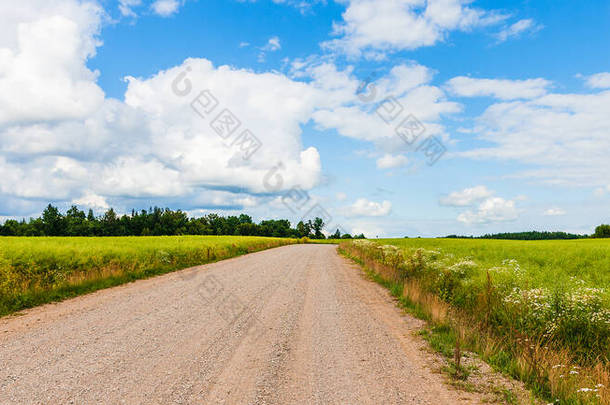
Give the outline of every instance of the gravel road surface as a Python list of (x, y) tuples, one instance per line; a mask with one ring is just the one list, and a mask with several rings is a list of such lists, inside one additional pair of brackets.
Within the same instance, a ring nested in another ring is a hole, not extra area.
[(0, 319), (0, 404), (106, 403), (111, 404), (430, 404), (476, 403), (475, 399), (446, 387), (442, 375), (432, 372), (428, 356), (412, 333), (419, 322), (401, 314), (385, 289), (363, 278), (359, 268), (338, 255), (333, 245), (292, 245), (185, 270), (29, 310), (22, 315)]

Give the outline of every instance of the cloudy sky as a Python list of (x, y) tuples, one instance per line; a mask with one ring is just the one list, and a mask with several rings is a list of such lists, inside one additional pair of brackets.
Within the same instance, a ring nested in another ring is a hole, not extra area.
[(123, 213), (156, 205), (185, 210), (195, 217), (212, 211), (227, 214), (246, 211), (256, 219), (324, 216), (332, 228), (374, 236), (434, 236), (539, 229), (590, 233), (596, 224), (610, 220), (610, 3), (604, 1), (576, 2), (570, 0), (508, 1), (424, 0), (97, 0), (24, 0), (0, 4), (0, 219), (37, 216), (49, 201), (64, 209), (73, 203), (100, 213), (111, 206)]

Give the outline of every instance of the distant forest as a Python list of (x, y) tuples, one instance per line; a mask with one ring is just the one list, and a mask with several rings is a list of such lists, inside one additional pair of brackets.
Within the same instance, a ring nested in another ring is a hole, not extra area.
[[(322, 218), (298, 222), (295, 228), (291, 227), (290, 221), (285, 219), (275, 220), (264, 220), (255, 224), (251, 217), (245, 214), (224, 217), (213, 213), (197, 218), (191, 218), (183, 211), (156, 207), (139, 211), (132, 210), (130, 215), (118, 215), (111, 207), (101, 216), (95, 216), (91, 209), (86, 213), (74, 205), (63, 215), (57, 207), (49, 204), (40, 217), (20, 220), (7, 220), (0, 227), (0, 236), (138, 236), (161, 235), (230, 235), (257, 236), (325, 239), (326, 237), (322, 231), (325, 225)], [(352, 235), (339, 233), (339, 229), (328, 238), (339, 239), (353, 239)], [(353, 238), (366, 238), (362, 234)]]
[(489, 234), (481, 236), (467, 236), (449, 235), (445, 238), (456, 238), (479, 239), (498, 239), (521, 240), (550, 240), (573, 239), (579, 239), (588, 238), (588, 235), (581, 235), (568, 233), (564, 232), (530, 231), (528, 232), (505, 233)]

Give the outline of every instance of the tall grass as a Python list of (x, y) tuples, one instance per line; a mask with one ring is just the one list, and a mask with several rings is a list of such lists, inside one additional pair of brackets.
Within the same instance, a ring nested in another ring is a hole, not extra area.
[(211, 262), (269, 248), (295, 243), (294, 239), (232, 236), (160, 236), (151, 237), (0, 237), (0, 316), (26, 308), (139, 279), (187, 267)]
[(517, 242), (513, 241), (418, 240), (384, 240), (385, 246), (364, 240), (345, 243), (339, 247), (347, 254), (360, 260), (377, 275), (392, 284), (391, 288), (401, 291), (401, 297), (415, 305), (424, 316), (436, 325), (447, 325), (467, 337), (468, 344), (491, 363), (528, 383), (542, 394), (565, 403), (610, 403), (608, 387), (610, 380), (610, 308), (606, 286), (610, 256), (610, 241)]

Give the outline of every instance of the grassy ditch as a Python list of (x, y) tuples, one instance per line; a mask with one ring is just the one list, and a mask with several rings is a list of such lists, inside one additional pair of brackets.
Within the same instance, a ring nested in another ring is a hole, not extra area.
[[(556, 333), (548, 334), (542, 325), (532, 324), (541, 314), (531, 313), (546, 307), (536, 295), (522, 294), (523, 299), (515, 306), (517, 291), (530, 290), (526, 276), (515, 270), (519, 265), (515, 261), (499, 262), (493, 271), (480, 265), (471, 257), (460, 257), (454, 254), (443, 254), (442, 248), (430, 249), (417, 248), (412, 250), (365, 241), (352, 241), (340, 244), (340, 252), (362, 264), (374, 279), (387, 287), (415, 315), (428, 321), (430, 326), (425, 335), (433, 347), (448, 356), (460, 350), (469, 350), (477, 353), (494, 368), (522, 381), (539, 396), (551, 402), (566, 404), (610, 404), (607, 333), (603, 322), (598, 322), (598, 318), (606, 315), (607, 308), (602, 294), (587, 296), (580, 301), (581, 293), (568, 290), (564, 295), (554, 294), (561, 319), (555, 319)], [(466, 372), (460, 368), (459, 357), (453, 363), (455, 377)], [(525, 277), (526, 286), (518, 287), (515, 283)]]

